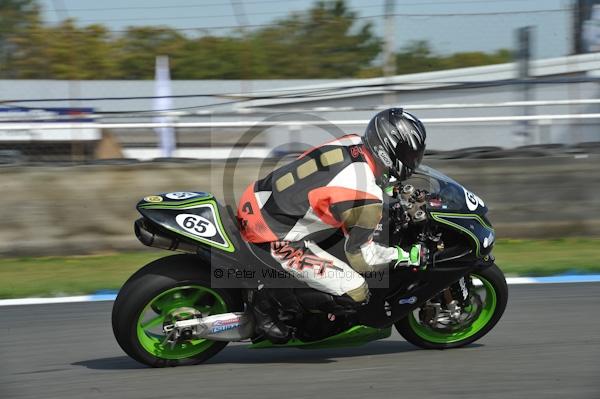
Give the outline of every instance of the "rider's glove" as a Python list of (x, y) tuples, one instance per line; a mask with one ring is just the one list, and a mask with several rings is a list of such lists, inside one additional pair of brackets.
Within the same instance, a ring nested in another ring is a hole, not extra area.
[(401, 267), (410, 267), (413, 271), (424, 270), (427, 268), (427, 264), (429, 256), (429, 250), (424, 246), (420, 244), (414, 244), (408, 252), (403, 250), (400, 246), (396, 246), (398, 253), (398, 257), (396, 263), (394, 264), (394, 268)]

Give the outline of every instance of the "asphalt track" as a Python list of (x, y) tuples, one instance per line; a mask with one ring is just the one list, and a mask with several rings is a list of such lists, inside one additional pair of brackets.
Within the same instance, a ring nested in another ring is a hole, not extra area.
[(408, 398), (581, 398), (600, 399), (600, 283), (511, 286), (509, 304), (504, 317), (493, 331), (477, 343), (462, 349), (439, 351), (420, 350), (407, 343), (395, 332), (390, 338), (357, 348), (312, 351), (292, 349), (249, 350), (242, 344), (232, 344), (205, 365), (163, 369), (147, 368), (126, 357), (114, 341), (110, 325), (111, 302), (18, 306), (0, 307), (0, 398), (235, 398)]

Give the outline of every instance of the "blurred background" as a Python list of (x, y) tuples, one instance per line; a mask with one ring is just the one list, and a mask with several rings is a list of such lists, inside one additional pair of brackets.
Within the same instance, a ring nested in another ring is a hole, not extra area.
[[(142, 197), (158, 192), (193, 190), (210, 191), (232, 207), (246, 185), (292, 155), (335, 136), (363, 131), (369, 118), (380, 109), (400, 105), (423, 120), (428, 130), (428, 150), (424, 162), (455, 178), (487, 202), (509, 273), (526, 274), (600, 270), (597, 238), (600, 234), (600, 85), (600, 1), (590, 0), (325, 0), (280, 0), (183, 1), (0, 0), (0, 184), (3, 206), (0, 210), (0, 271), (18, 273), (31, 263), (33, 271), (43, 270), (32, 259), (50, 255), (62, 257), (85, 254), (117, 255), (146, 249), (134, 238), (135, 203)], [(118, 279), (83, 288), (81, 283), (56, 288), (70, 292), (119, 287)], [(21, 290), (5, 285), (0, 296), (40, 293), (41, 287)], [(236, 168), (227, 167), (226, 160), (239, 157)], [(224, 181), (233, 181), (233, 190), (223, 190)], [(51, 265), (76, 262), (59, 258)], [(4, 281), (19, 278), (5, 273)]]

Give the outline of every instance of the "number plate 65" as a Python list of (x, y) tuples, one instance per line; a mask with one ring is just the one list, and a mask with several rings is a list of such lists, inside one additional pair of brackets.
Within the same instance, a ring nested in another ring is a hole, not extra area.
[(209, 238), (215, 236), (217, 232), (217, 230), (215, 226), (212, 222), (201, 216), (193, 214), (178, 214), (175, 219), (178, 225), (187, 232), (197, 236)]

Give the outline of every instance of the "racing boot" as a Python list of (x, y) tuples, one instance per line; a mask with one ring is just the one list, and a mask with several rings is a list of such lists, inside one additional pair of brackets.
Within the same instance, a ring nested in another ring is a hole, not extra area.
[(276, 303), (279, 312), (278, 316), (278, 320), (283, 321), (293, 320), (301, 318), (306, 311), (302, 306), (298, 300), (293, 289), (278, 288), (270, 290), (270, 295), (273, 303)]
[(278, 310), (273, 306), (271, 297), (267, 289), (260, 289), (251, 291), (251, 307), (254, 318), (256, 331), (258, 335), (262, 335), (275, 344), (283, 344), (289, 341), (291, 337), (292, 329), (287, 325), (279, 320), (278, 315)]

